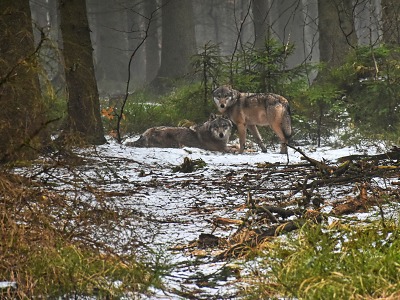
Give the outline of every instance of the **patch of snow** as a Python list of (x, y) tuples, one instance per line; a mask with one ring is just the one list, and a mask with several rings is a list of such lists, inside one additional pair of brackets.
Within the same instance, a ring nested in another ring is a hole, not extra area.
[[(212, 152), (194, 148), (173, 149), (155, 148), (133, 148), (118, 144), (109, 138), (108, 143), (91, 149), (80, 150), (80, 153), (98, 162), (82, 169), (78, 167), (74, 172), (80, 173), (89, 185), (98, 175), (105, 181), (100, 187), (106, 191), (127, 192), (122, 195), (114, 197), (116, 205), (141, 213), (137, 220), (136, 227), (120, 229), (121, 236), (116, 236), (115, 240), (129, 239), (133, 232), (140, 235), (144, 243), (152, 243), (156, 249), (163, 249), (171, 258), (171, 262), (179, 266), (164, 280), (170, 288), (203, 291), (205, 295), (221, 296), (234, 294), (235, 290), (229, 283), (234, 281), (232, 277), (223, 282), (217, 282), (214, 287), (200, 286), (195, 277), (204, 277), (221, 269), (224, 264), (198, 260), (183, 251), (171, 251), (170, 248), (179, 244), (187, 244), (197, 239), (200, 233), (210, 233), (213, 228), (213, 234), (222, 237), (229, 236), (235, 228), (229, 226), (222, 228), (213, 226), (213, 220), (217, 217), (240, 219), (246, 213), (238, 208), (247, 202), (248, 192), (255, 197), (268, 197), (279, 199), (288, 183), (279, 181), (275, 178), (268, 178), (256, 164), (275, 163), (283, 165), (303, 162), (299, 153), (290, 148), (288, 155), (276, 154), (272, 149), (269, 153), (251, 152), (240, 154)], [(310, 158), (336, 163), (337, 158), (360, 153), (359, 149), (348, 147), (340, 149), (322, 148), (309, 148), (305, 151)], [(182, 164), (185, 157), (192, 159), (201, 159), (206, 163), (205, 167), (192, 173), (174, 173), (172, 167)], [(182, 299), (157, 290), (154, 299)], [(58, 179), (65, 175), (62, 169), (55, 169), (53, 176)], [(247, 175), (255, 170), (261, 170), (259, 175), (261, 179), (255, 179)], [(340, 192), (332, 188), (325, 193), (340, 197)], [(265, 191), (271, 187), (277, 187), (276, 192), (265, 195)], [(327, 205), (323, 210), (328, 212), (331, 206)], [(367, 218), (372, 214), (366, 213), (362, 218)], [(60, 190), (65, 190), (67, 186), (59, 186)], [(239, 185), (234, 182), (247, 182)], [(194, 262), (185, 265), (188, 260)], [(369, 149), (371, 155), (373, 150)]]

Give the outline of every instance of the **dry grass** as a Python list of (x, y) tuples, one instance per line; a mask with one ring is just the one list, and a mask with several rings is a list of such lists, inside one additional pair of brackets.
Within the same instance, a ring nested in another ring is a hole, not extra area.
[(163, 265), (159, 260), (143, 262), (135, 255), (139, 245), (134, 239), (118, 244), (99, 238), (98, 234), (99, 230), (105, 235), (116, 236), (115, 228), (122, 224), (129, 225), (129, 221), (133, 218), (132, 212), (110, 205), (100, 192), (92, 190), (96, 205), (89, 204), (94, 201), (83, 201), (79, 196), (73, 197), (57, 192), (27, 178), (9, 173), (3, 170), (0, 174), (0, 230), (1, 234), (0, 253), (0, 281), (15, 281), (19, 285), (16, 290), (2, 290), (0, 295), (21, 298), (89, 295), (108, 296), (120, 296), (129, 292), (145, 292), (150, 285), (160, 286), (160, 275), (165, 270)]

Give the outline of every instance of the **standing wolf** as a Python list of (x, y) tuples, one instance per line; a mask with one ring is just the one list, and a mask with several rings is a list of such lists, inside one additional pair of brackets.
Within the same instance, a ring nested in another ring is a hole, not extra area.
[(246, 139), (246, 129), (248, 128), (256, 140), (257, 143), (261, 148), (263, 152), (267, 151), (256, 125), (260, 125), (265, 126), (269, 125), (279, 138), (281, 142), (281, 146), (280, 153), (287, 154), (287, 145), (288, 140), (291, 135), (291, 121), (289, 104), (287, 99), (279, 95), (271, 93), (262, 94), (248, 93), (242, 93), (233, 89), (229, 86), (221, 86), (213, 91), (213, 99), (219, 111), (237, 125), (239, 137), (240, 145), (239, 153), (243, 153)]
[(165, 127), (165, 126), (149, 128), (142, 134), (138, 140), (134, 142), (126, 143), (127, 146), (142, 147), (176, 148), (187, 147), (192, 147), (215, 151), (231, 151), (227, 145), (232, 129), (232, 124), (230, 120), (222, 117), (211, 114), (208, 121), (200, 125), (195, 125), (190, 128), (184, 127)]

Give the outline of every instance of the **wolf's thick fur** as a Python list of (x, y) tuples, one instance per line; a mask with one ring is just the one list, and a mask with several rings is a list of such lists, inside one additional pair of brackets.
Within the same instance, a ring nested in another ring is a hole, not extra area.
[(213, 91), (213, 99), (218, 109), (224, 116), (229, 118), (237, 126), (238, 130), (240, 145), (239, 153), (243, 153), (245, 145), (247, 127), (256, 140), (257, 144), (261, 147), (262, 151), (266, 152), (267, 150), (262, 140), (256, 125), (270, 126), (279, 138), (281, 142), (281, 148), (280, 153), (287, 154), (287, 147), (286, 145), (291, 134), (291, 125), (290, 108), (288, 100), (279, 95), (271, 93), (262, 94), (242, 93), (233, 89), (229, 86), (221, 86)]
[(154, 127), (145, 131), (137, 141), (129, 143), (125, 145), (136, 147), (150, 147), (171, 148), (192, 147), (215, 151), (230, 151), (226, 144), (228, 143), (232, 128), (232, 124), (230, 120), (222, 117), (211, 114), (209, 120), (203, 124), (190, 127), (192, 128), (180, 127)]

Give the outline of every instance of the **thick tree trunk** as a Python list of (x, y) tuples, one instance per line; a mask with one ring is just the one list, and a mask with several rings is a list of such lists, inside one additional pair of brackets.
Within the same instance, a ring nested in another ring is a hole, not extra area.
[(190, 66), (190, 57), (196, 53), (196, 46), (194, 26), (194, 21), (192, 1), (190, 0), (162, 0), (162, 28), (161, 65), (157, 77), (153, 82), (153, 86), (160, 90), (162, 90), (164, 84), (168, 85), (168, 81), (164, 80), (181, 78), (189, 72)]
[(42, 100), (38, 76), (37, 51), (34, 46), (34, 41), (29, 1), (0, 0), (0, 7), (0, 120), (0, 162), (18, 159), (32, 158), (35, 153), (34, 148), (39, 149), (46, 137), (43, 124), (46, 122), (45, 107)]
[(319, 37), (320, 61), (325, 63), (330, 67), (336, 67), (343, 63), (348, 51), (353, 47), (357, 47), (357, 39), (352, 12), (353, 12), (352, 1), (348, 0), (318, 0), (319, 26)]
[(61, 30), (63, 38), (63, 52), (64, 58), (68, 97), (68, 117), (67, 130), (73, 133), (79, 133), (88, 143), (95, 144), (101, 144), (105, 142), (104, 133), (100, 113), (99, 97), (97, 87), (94, 71), (92, 53), (93, 49), (91, 43), (85, 1), (77, 0), (63, 0), (60, 5), (61, 23)]
[(382, 30), (383, 32), (383, 42), (387, 44), (398, 45), (400, 44), (400, 0), (382, 0), (382, 20), (383, 26)]
[(269, 30), (268, 9), (269, 11), (268, 1), (262, 0), (252, 0), (252, 10), (254, 21), (255, 43), (255, 48), (263, 50), (265, 47), (265, 43), (267, 39), (268, 41), (269, 35)]

